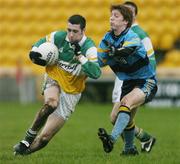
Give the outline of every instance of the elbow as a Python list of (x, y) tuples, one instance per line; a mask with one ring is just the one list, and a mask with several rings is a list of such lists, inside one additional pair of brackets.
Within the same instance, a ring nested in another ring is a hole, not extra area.
[(102, 72), (101, 71), (99, 67), (98, 71), (94, 74), (95, 75), (91, 77), (94, 79), (98, 79), (100, 77)]

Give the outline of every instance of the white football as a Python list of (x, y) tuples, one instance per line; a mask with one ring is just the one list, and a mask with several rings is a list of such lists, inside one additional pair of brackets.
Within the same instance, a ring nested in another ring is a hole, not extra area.
[(56, 64), (58, 60), (59, 52), (57, 46), (55, 44), (48, 42), (46, 42), (42, 44), (38, 47), (38, 52), (43, 56), (40, 58), (44, 60), (48, 63), (45, 65), (52, 65)]

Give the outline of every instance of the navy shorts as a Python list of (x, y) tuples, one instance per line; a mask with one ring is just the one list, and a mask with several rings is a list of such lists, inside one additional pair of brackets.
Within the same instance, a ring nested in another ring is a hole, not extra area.
[(139, 88), (140, 89), (144, 92), (146, 96), (145, 99), (145, 103), (148, 103), (149, 102), (154, 98), (158, 88), (157, 85), (157, 83), (154, 77), (147, 79), (141, 79), (129, 80), (125, 80), (123, 81), (122, 90), (121, 99), (135, 88)]

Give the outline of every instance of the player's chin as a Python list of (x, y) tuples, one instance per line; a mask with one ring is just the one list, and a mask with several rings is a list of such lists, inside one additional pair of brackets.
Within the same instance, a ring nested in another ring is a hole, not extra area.
[(115, 26), (112, 24), (110, 25), (111, 31), (112, 31), (116, 30)]
[(70, 43), (78, 42), (78, 40), (76, 39), (72, 39), (68, 41), (70, 41)]
[(76, 38), (72, 37), (69, 36), (68, 38), (70, 43), (72, 43), (76, 40), (74, 39)]

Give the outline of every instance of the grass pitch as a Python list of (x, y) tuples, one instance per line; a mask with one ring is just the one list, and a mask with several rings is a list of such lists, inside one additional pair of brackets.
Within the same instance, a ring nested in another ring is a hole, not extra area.
[[(139, 156), (131, 157), (122, 157), (119, 155), (122, 150), (122, 141), (120, 140), (116, 143), (113, 151), (109, 154), (103, 153), (102, 145), (97, 136), (97, 129), (100, 127), (105, 127), (110, 133), (112, 126), (109, 121), (109, 115), (112, 105), (110, 104), (102, 104), (80, 103), (77, 107), (75, 112), (63, 128), (44, 149), (31, 155), (22, 157), (13, 155), (12, 148), (14, 144), (15, 144), (23, 138), (26, 130), (30, 126), (35, 114), (41, 106), (40, 104), (21, 105), (17, 103), (0, 103), (0, 163), (3, 164), (66, 164), (115, 164), (117, 163), (126, 164), (180, 164), (180, 110), (175, 108), (157, 109), (152, 109), (145, 107), (139, 110), (136, 116), (136, 124), (152, 134), (158, 139), (150, 154), (142, 154), (141, 152)], [(140, 151), (140, 144), (136, 139), (136, 145)]]

